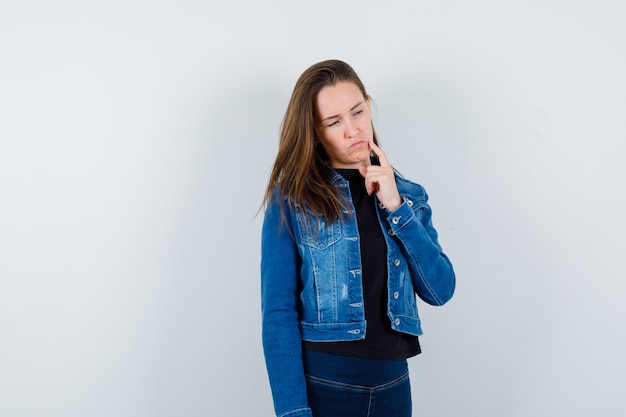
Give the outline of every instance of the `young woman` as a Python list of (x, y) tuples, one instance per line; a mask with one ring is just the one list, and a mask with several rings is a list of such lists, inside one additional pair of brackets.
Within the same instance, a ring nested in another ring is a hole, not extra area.
[(431, 305), (442, 305), (452, 297), (455, 286), (453, 267), (439, 245), (426, 193), (422, 187), (399, 176), (378, 144), (371, 118), (371, 100), (355, 71), (343, 61), (331, 60), (318, 63), (307, 69), (297, 81), (283, 121), (279, 147), (265, 196), (265, 215), (262, 233), (262, 258), (261, 262), (263, 345), (276, 415), (282, 417), (312, 416), (317, 417), (409, 417), (412, 409), (407, 359), (420, 353), (418, 335), (422, 335), (415, 294)]

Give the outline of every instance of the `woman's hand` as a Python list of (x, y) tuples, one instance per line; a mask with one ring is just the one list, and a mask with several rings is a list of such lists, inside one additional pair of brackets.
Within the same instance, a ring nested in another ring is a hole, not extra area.
[(390, 211), (397, 209), (402, 203), (401, 199), (399, 195), (395, 181), (394, 172), (384, 152), (370, 139), (369, 144), (370, 150), (377, 156), (380, 162), (380, 166), (372, 165), (358, 169), (365, 179), (366, 190), (370, 195), (374, 192), (379, 201)]

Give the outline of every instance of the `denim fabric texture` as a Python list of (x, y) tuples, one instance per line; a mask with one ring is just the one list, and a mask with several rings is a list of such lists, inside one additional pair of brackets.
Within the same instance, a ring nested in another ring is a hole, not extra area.
[(305, 352), (304, 362), (308, 401), (314, 417), (410, 417), (412, 413), (412, 404), (407, 360), (375, 360), (343, 356), (317, 352)]
[[(262, 338), (267, 368), (277, 416), (310, 416), (302, 359), (302, 339), (319, 342), (359, 340), (365, 337), (366, 331), (361, 275), (361, 259), (359, 245), (359, 236), (348, 181), (331, 169), (333, 182), (347, 199), (346, 219), (328, 224), (305, 208), (292, 206), (276, 192), (266, 208), (262, 232), (261, 285), (262, 317)], [(392, 213), (378, 203), (378, 217), (387, 245), (388, 281), (388, 316), (394, 330), (414, 335), (422, 335), (415, 294), (430, 305), (442, 305), (452, 297), (455, 287), (455, 277), (452, 265), (438, 243), (438, 235), (432, 224), (428, 197), (423, 187), (396, 175), (396, 184), (403, 203)], [(280, 205), (284, 206), (287, 224), (281, 224)]]

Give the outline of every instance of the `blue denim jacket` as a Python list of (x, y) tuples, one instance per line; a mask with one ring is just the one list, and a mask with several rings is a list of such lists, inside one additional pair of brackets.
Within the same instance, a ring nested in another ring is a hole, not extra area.
[[(261, 280), (262, 318), (262, 336), (267, 368), (277, 416), (293, 417), (312, 416), (307, 401), (301, 349), (301, 341), (345, 341), (363, 339), (367, 330), (362, 289), (359, 237), (348, 181), (332, 170), (333, 182), (345, 196), (350, 205), (345, 220), (327, 223), (322, 220), (318, 223), (313, 213), (300, 207), (291, 207), (275, 195), (266, 208), (262, 234)], [(387, 245), (388, 281), (388, 316), (394, 330), (414, 335), (422, 335), (415, 294), (430, 305), (442, 305), (452, 297), (455, 286), (455, 277), (452, 265), (438, 244), (437, 233), (432, 224), (428, 196), (421, 186), (396, 175), (396, 184), (403, 203), (391, 213), (378, 202), (378, 216)], [(281, 224), (280, 204), (284, 205), (287, 224)]]

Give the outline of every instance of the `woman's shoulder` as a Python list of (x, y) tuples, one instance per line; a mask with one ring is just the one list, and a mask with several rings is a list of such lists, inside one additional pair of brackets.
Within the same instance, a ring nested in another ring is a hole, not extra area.
[(421, 185), (400, 175), (396, 173), (396, 183), (399, 192), (403, 193), (409, 193), (417, 195), (427, 195), (425, 188)]

